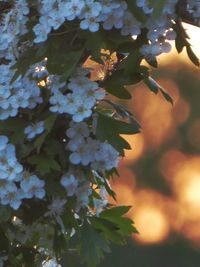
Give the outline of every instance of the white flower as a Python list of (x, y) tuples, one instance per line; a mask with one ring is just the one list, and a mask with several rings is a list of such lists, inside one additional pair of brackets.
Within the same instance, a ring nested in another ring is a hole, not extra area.
[(7, 183), (5, 187), (6, 193), (1, 199), (1, 203), (4, 205), (10, 205), (13, 209), (17, 210), (21, 204), (21, 200), (22, 200), (24, 196), (22, 192), (18, 189), (14, 183)]
[(41, 134), (45, 129), (44, 126), (44, 122), (42, 121), (40, 121), (25, 128), (24, 132), (27, 136), (28, 139), (32, 139), (37, 135)]
[(36, 175), (30, 175), (28, 178), (24, 179), (20, 182), (20, 186), (24, 193), (26, 198), (33, 198), (35, 196), (36, 198), (43, 199), (45, 195), (44, 185), (45, 185), (44, 181), (39, 179)]
[(87, 123), (83, 122), (77, 123), (71, 122), (70, 124), (70, 128), (66, 131), (66, 135), (70, 138), (76, 139), (80, 139), (88, 137), (90, 132), (88, 127)]
[(78, 185), (78, 181), (74, 175), (64, 174), (66, 175), (63, 175), (60, 182), (62, 186), (66, 189), (68, 197), (69, 196), (73, 196), (75, 193), (77, 189)]
[(66, 19), (70, 21), (75, 19), (78, 15), (79, 16), (84, 6), (84, 1), (82, 0), (72, 0), (74, 1), (65, 2), (67, 3), (62, 3), (63, 5), (62, 10), (63, 8), (63, 14), (65, 15)]
[(92, 111), (90, 107), (86, 106), (85, 103), (83, 103), (77, 107), (77, 110), (72, 117), (73, 121), (76, 122), (80, 122), (84, 120), (86, 118), (90, 117), (92, 115)]
[(73, 154), (72, 152), (69, 158), (71, 163), (77, 165), (77, 164), (81, 164), (85, 166), (89, 164), (91, 160), (91, 154), (90, 149), (87, 144), (88, 143), (82, 142), (77, 148), (75, 152), (74, 150)]
[(6, 148), (8, 141), (8, 140), (7, 136), (0, 135), (0, 151), (4, 150)]
[(49, 205), (48, 206), (48, 212), (45, 213), (44, 216), (50, 216), (55, 215), (53, 216), (61, 215), (64, 210), (64, 206), (66, 205), (67, 201), (66, 199), (54, 198), (56, 199), (53, 199), (51, 204)]
[(43, 261), (42, 263), (42, 267), (61, 267), (61, 265), (57, 263), (56, 259), (49, 259), (51, 260)]
[(36, 24), (33, 28), (33, 30), (36, 36), (38, 36), (34, 39), (35, 43), (38, 43), (43, 42), (47, 40), (48, 34), (49, 33), (51, 29), (48, 24), (44, 25), (45, 24)]
[(89, 17), (81, 21), (80, 26), (80, 28), (84, 30), (88, 29), (92, 32), (97, 32), (99, 29), (99, 23), (95, 20), (97, 19), (93, 17)]

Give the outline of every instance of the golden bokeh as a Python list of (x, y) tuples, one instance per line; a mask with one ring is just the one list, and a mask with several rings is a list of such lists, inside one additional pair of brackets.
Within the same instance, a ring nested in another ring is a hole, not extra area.
[(153, 243), (157, 243), (165, 240), (169, 233), (169, 225), (166, 217), (163, 212), (162, 212), (155, 206), (151, 206), (147, 205), (142, 206), (135, 212), (134, 217), (135, 222), (138, 227), (139, 235), (134, 235), (133, 238), (144, 244)]
[[(155, 95), (151, 92), (142, 83), (130, 89), (133, 95), (133, 101), (128, 104), (130, 109), (139, 121), (142, 126), (142, 133), (134, 136), (122, 136), (131, 144), (132, 150), (125, 151), (125, 159), (121, 162), (120, 169), (121, 178), (114, 179), (112, 185), (117, 194), (118, 205), (129, 205), (133, 206), (128, 215), (135, 221), (139, 234), (133, 235), (133, 239), (144, 244), (152, 244), (161, 242), (168, 238), (171, 233), (176, 232), (180, 233), (193, 242), (200, 246), (200, 156), (196, 155), (191, 155), (182, 150), (179, 136), (178, 127), (188, 120), (191, 114), (191, 109), (190, 104), (185, 98), (181, 97), (177, 84), (173, 80), (155, 78), (159, 83), (172, 97), (174, 101), (174, 105), (172, 106), (164, 100), (161, 94)], [(166, 195), (159, 193), (155, 190), (137, 188), (136, 180), (141, 178), (136, 176), (130, 166), (133, 166), (144, 157), (146, 152), (151, 153), (157, 151), (174, 137), (172, 144), (160, 155), (158, 168), (161, 174), (170, 188), (172, 194)], [(158, 60), (159, 64), (172, 66), (175, 73), (179, 68), (185, 64), (190, 64), (185, 51), (181, 55), (181, 57), (176, 57), (177, 53), (174, 48), (170, 55), (162, 55)], [(189, 144), (196, 149), (200, 149), (200, 119), (194, 119), (190, 126), (186, 131), (186, 138)], [(187, 29), (188, 34), (191, 38), (191, 43), (196, 54), (200, 57), (200, 29), (188, 25), (184, 25)], [(199, 75), (199, 70), (192, 66), (191, 69)]]
[(123, 138), (130, 144), (131, 148), (130, 150), (125, 150), (125, 155), (126, 163), (131, 162), (133, 162), (137, 160), (142, 156), (144, 148), (144, 138), (143, 133), (139, 133), (141, 134), (131, 135), (122, 135)]

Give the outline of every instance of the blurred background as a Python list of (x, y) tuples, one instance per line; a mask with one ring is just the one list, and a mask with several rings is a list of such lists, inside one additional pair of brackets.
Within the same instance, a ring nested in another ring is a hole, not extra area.
[[(132, 101), (121, 102), (131, 111), (142, 127), (142, 133), (132, 136), (123, 136), (131, 144), (132, 150), (126, 150), (125, 158), (121, 160), (119, 171), (121, 177), (116, 177), (112, 182), (113, 189), (117, 194), (117, 204), (133, 206), (128, 215), (134, 222), (140, 234), (134, 234), (128, 241), (127, 246), (112, 246), (111, 253), (106, 255), (99, 267), (200, 267), (200, 70), (189, 61), (185, 51), (178, 55), (174, 46), (172, 52), (158, 57), (159, 69), (152, 69), (151, 75), (172, 97), (174, 101), (173, 106), (169, 103), (159, 94), (155, 95), (142, 83), (130, 88), (132, 95)], [(188, 34), (195, 53), (200, 59), (200, 28), (184, 24)], [(71, 261), (72, 267), (81, 266), (77, 259)]]
[[(118, 205), (132, 205), (129, 216), (134, 221), (140, 234), (133, 235), (126, 247), (113, 247), (112, 253), (106, 256), (100, 267), (178, 267), (200, 267), (200, 261), (200, 70), (194, 66), (187, 58), (185, 51), (179, 56), (173, 47), (173, 52), (158, 58), (160, 68), (152, 71), (152, 77), (173, 97), (174, 106), (165, 101), (161, 95), (154, 95), (141, 83), (131, 88), (133, 100), (128, 103), (128, 107), (140, 123), (142, 127), (142, 133), (134, 136), (126, 136), (127, 141), (131, 144), (133, 150), (128, 150), (120, 165), (120, 177), (114, 179), (112, 185), (117, 194)], [(190, 43), (200, 59), (200, 29), (184, 24), (191, 39)]]

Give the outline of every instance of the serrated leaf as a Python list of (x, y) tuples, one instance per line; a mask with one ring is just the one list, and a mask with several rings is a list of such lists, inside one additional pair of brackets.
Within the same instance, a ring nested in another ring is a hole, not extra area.
[(152, 17), (155, 19), (159, 18), (161, 16), (162, 12), (163, 9), (166, 4), (166, 0), (158, 0), (160, 1), (154, 0), (148, 0), (150, 7), (153, 8)]
[(102, 211), (101, 216), (103, 218), (109, 219), (110, 218), (116, 218), (120, 217), (128, 212), (131, 208), (131, 206), (117, 206), (119, 207), (114, 207), (110, 209), (108, 209), (104, 211)]
[(165, 99), (173, 105), (173, 101), (172, 97), (161, 88), (160, 87), (160, 92), (161, 92)]
[(34, 143), (34, 148), (35, 146), (37, 152), (38, 154), (40, 150), (48, 134), (48, 132), (45, 132), (37, 138), (36, 139)]
[(127, 76), (128, 75), (133, 75), (134, 77), (134, 74), (138, 73), (138, 70), (140, 66), (141, 61), (143, 60), (138, 48), (137, 50), (136, 48), (132, 51), (134, 52), (129, 53), (127, 57), (123, 58), (125, 59), (121, 61), (118, 66), (119, 69), (123, 69), (123, 73)]
[(129, 81), (125, 80), (125, 77), (121, 71), (116, 71), (109, 77), (104, 81), (103, 81), (102, 85), (108, 93), (109, 93), (121, 99), (131, 99), (132, 96), (131, 95), (126, 89), (125, 87), (128, 83), (127, 82)]
[(197, 57), (193, 51), (192, 52), (191, 46), (186, 46), (186, 49), (188, 56), (193, 63), (195, 65), (199, 67), (200, 65), (198, 57)]
[(82, 55), (83, 50), (80, 51), (72, 51), (68, 52), (62, 51), (58, 54), (56, 52), (54, 55), (52, 54), (48, 57), (47, 64), (47, 69), (50, 73), (55, 74), (61, 75), (60, 81), (62, 82), (67, 80), (68, 78), (73, 72), (76, 66)]
[(177, 34), (175, 42), (176, 48), (178, 52), (178, 53), (182, 52), (183, 48), (186, 47), (186, 50), (189, 58), (192, 62), (195, 65), (199, 67), (200, 65), (198, 57), (195, 54), (191, 48), (191, 46), (188, 40), (189, 39), (190, 39), (180, 20), (178, 20), (174, 27), (173, 27)]
[(97, 217), (93, 217), (90, 219), (93, 227), (97, 230), (101, 232), (105, 237), (107, 239), (117, 244), (124, 244), (122, 236), (117, 232), (119, 229), (117, 225), (117, 224), (103, 218)]
[(51, 170), (59, 171), (61, 170), (60, 166), (57, 161), (50, 157), (47, 157), (47, 155), (34, 155), (29, 157), (28, 156), (27, 162), (31, 164), (32, 165), (36, 165), (36, 170), (42, 175), (43, 175), (47, 174), (51, 172)]
[(157, 94), (158, 92), (162, 92), (161, 93), (166, 100), (172, 104), (173, 104), (173, 100), (169, 94), (165, 92), (165, 91), (153, 78), (149, 76), (150, 77), (145, 77), (144, 80), (144, 82), (153, 93)]
[(155, 68), (159, 67), (158, 66), (158, 63), (156, 57), (152, 58), (145, 58), (146, 62), (151, 66)]
[(105, 39), (104, 32), (98, 31), (99, 32), (91, 33), (90, 33), (86, 42), (85, 47), (85, 48), (89, 50), (91, 54), (91, 58), (97, 62), (101, 64), (102, 63), (101, 54), (101, 49), (106, 49)]
[(82, 227), (81, 226), (80, 233), (80, 250), (81, 256), (84, 262), (86, 262), (87, 266), (89, 267), (93, 267), (97, 265), (103, 257), (105, 251), (106, 252), (110, 252), (108, 241), (97, 231), (92, 227), (92, 225), (87, 222), (86, 221)]
[(50, 132), (56, 120), (58, 115), (56, 114), (50, 114), (46, 119), (45, 118), (44, 125), (47, 131)]
[(116, 224), (119, 229), (118, 228), (118, 233), (119, 233), (123, 236), (128, 236), (133, 233), (137, 233), (137, 231), (135, 227), (133, 225), (134, 222), (130, 219), (125, 217), (123, 217), (130, 209), (132, 207), (128, 206), (120, 206), (118, 207), (114, 207), (110, 209), (105, 210), (100, 214), (100, 218), (106, 219), (107, 220)]
[(107, 132), (111, 134), (135, 134), (139, 132), (140, 132), (140, 127), (137, 122), (129, 123), (116, 119), (110, 116), (105, 115), (101, 113), (98, 113), (98, 125), (102, 124), (103, 125), (102, 127), (106, 126), (105, 132)]
[(133, 122), (134, 123), (128, 123), (103, 114), (99, 112), (98, 117), (96, 133), (98, 139), (102, 141), (108, 141), (123, 157), (124, 153), (124, 149), (130, 149), (130, 146), (127, 141), (120, 136), (120, 134), (135, 134), (139, 132), (140, 128), (137, 123)]
[(158, 93), (160, 89), (160, 85), (153, 79), (149, 76), (149, 77), (144, 78), (144, 82), (152, 92), (156, 94)]

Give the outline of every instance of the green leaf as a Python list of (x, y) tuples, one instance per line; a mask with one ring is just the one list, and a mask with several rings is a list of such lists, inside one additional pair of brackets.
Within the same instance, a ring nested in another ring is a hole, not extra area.
[(38, 154), (40, 150), (48, 134), (47, 130), (46, 132), (45, 132), (37, 138), (36, 139), (34, 143), (34, 147), (35, 147)]
[(128, 236), (132, 234), (133, 233), (137, 233), (137, 231), (135, 227), (133, 225), (134, 222), (130, 219), (129, 218), (121, 217), (123, 216), (129, 211), (131, 207), (129, 206), (121, 206), (117, 207), (114, 207), (110, 209), (105, 210), (100, 214), (100, 218), (106, 219), (107, 220), (116, 224), (118, 228), (118, 233), (119, 233), (123, 236)]
[(104, 87), (107, 92), (119, 98), (124, 99), (129, 99), (131, 98), (131, 94), (127, 91), (125, 87), (128, 85), (132, 85), (137, 83), (141, 81), (142, 80), (142, 76), (140, 72), (140, 65), (142, 58), (140, 54), (139, 49), (135, 48), (132, 48), (133, 52), (129, 53), (127, 57), (126, 57), (121, 61), (117, 64), (117, 70), (116, 70), (108, 77), (102, 82), (102, 86)]
[[(102, 131), (105, 126), (107, 127), (104, 132), (104, 133), (109, 135), (109, 133), (112, 134), (135, 134), (139, 132), (140, 127), (137, 122), (132, 123), (128, 123), (114, 118), (101, 113), (98, 113), (98, 124), (97, 128), (100, 127)], [(102, 126), (102, 127), (100, 126), (101, 124)]]
[(6, 135), (10, 136), (9, 140), (11, 141), (9, 142), (16, 144), (22, 141), (24, 137), (24, 129), (27, 125), (27, 122), (20, 118), (11, 118), (4, 121), (0, 121), (0, 132), (5, 134)]
[(145, 23), (146, 22), (148, 17), (144, 14), (143, 10), (136, 5), (136, 1), (130, 0), (125, 1), (127, 2), (129, 10), (131, 11), (136, 18), (138, 20), (143, 23)]
[(69, 51), (71, 52), (62, 51), (59, 53), (51, 54), (47, 61), (47, 69), (50, 73), (55, 74), (61, 75), (61, 79), (60, 79), (62, 82), (67, 80), (68, 78), (73, 72), (76, 66), (82, 55), (82, 50), (78, 51)]
[(144, 82), (153, 93), (157, 94), (158, 92), (162, 92), (161, 93), (165, 99), (166, 100), (172, 104), (173, 106), (173, 100), (169, 94), (165, 92), (165, 90), (151, 77), (149, 76), (144, 78)]
[(51, 170), (60, 171), (61, 169), (61, 168), (57, 161), (55, 160), (51, 157), (47, 157), (47, 155), (33, 155), (29, 157), (28, 156), (27, 162), (31, 164), (32, 165), (36, 165), (36, 170), (42, 175), (47, 174), (51, 172)]
[(130, 99), (132, 98), (131, 94), (127, 91), (125, 87), (131, 81), (129, 81), (123, 76), (123, 72), (121, 71), (115, 71), (115, 72), (104, 81), (103, 80), (102, 86), (107, 92), (121, 99)]
[(5, 222), (11, 217), (11, 209), (9, 207), (5, 206), (0, 206), (0, 223)]
[(191, 48), (191, 46), (186, 46), (186, 49), (188, 56), (193, 63), (195, 65), (199, 67), (200, 65), (199, 59), (198, 58), (194, 53)]
[(160, 85), (152, 78), (150, 76), (145, 78), (144, 77), (144, 82), (152, 92), (156, 94), (158, 93), (160, 89)]
[(164, 7), (166, 4), (166, 0), (158, 0), (160, 1), (154, 0), (148, 0), (150, 7), (152, 7), (153, 8), (152, 17), (155, 19), (159, 18), (162, 14), (162, 11)]
[(55, 177), (48, 176), (47, 181), (46, 179), (46, 184), (45, 189), (46, 187), (47, 196), (61, 197), (65, 198), (66, 196), (66, 192), (63, 186), (61, 186), (61, 185)]
[(118, 231), (119, 229), (117, 224), (103, 218), (97, 217), (93, 217), (90, 219), (93, 227), (98, 231), (99, 231), (104, 235), (106, 239), (113, 242), (117, 244), (124, 244), (124, 241), (120, 233), (118, 233)]
[(92, 59), (99, 63), (102, 63), (101, 54), (101, 49), (106, 49), (105, 37), (104, 35), (105, 33), (101, 31), (97, 31), (99, 32), (91, 33), (90, 33), (86, 42), (85, 47), (86, 49), (90, 51)]
[(189, 58), (192, 62), (195, 65), (199, 67), (200, 65), (198, 57), (195, 54), (191, 48), (191, 46), (188, 40), (189, 39), (190, 39), (180, 20), (179, 19), (175, 25), (174, 23), (174, 27), (173, 27), (176, 32), (177, 36), (176, 37), (175, 43), (178, 53), (182, 52), (183, 48), (186, 47), (186, 50)]
[(51, 113), (50, 114), (44, 121), (44, 123), (45, 129), (48, 131), (46, 131), (36, 139), (34, 143), (34, 147), (36, 148), (38, 154), (42, 146), (46, 139), (46, 138), (53, 127), (55, 122), (57, 118), (57, 114)]
[(53, 113), (52, 115), (52, 113), (45, 119), (44, 123), (45, 127), (48, 132), (50, 132), (56, 120), (58, 115)]
[(126, 214), (131, 208), (131, 206), (117, 206), (119, 207), (114, 207), (110, 209), (105, 210), (101, 213), (101, 217), (104, 218), (108, 219), (111, 218), (115, 218), (120, 217)]
[(160, 87), (160, 92), (161, 92), (165, 99), (173, 105), (173, 101), (172, 97), (161, 88)]
[(86, 222), (81, 226), (80, 233), (80, 250), (81, 256), (84, 262), (86, 262), (87, 266), (89, 267), (93, 267), (97, 265), (103, 257), (104, 252), (110, 252), (108, 242), (101, 233), (96, 230), (92, 227), (92, 225), (87, 222)]
[(98, 113), (98, 118), (96, 134), (98, 139), (102, 141), (108, 141), (123, 157), (124, 153), (123, 149), (130, 149), (130, 145), (128, 144), (126, 140), (121, 137), (120, 134), (135, 134), (139, 132), (140, 130), (138, 123), (134, 122), (133, 123), (129, 123), (119, 120), (116, 119), (110, 116), (100, 113)]
[(47, 155), (53, 157), (53, 158), (58, 157), (59, 162), (61, 165), (63, 169), (68, 167), (68, 160), (66, 156), (66, 151), (64, 147), (64, 143), (62, 143), (54, 139), (55, 138), (48, 137), (48, 139), (46, 139), (44, 147), (44, 150)]
[(29, 68), (36, 63), (37, 63), (44, 59), (45, 56), (37, 51), (41, 49), (41, 46), (39, 45), (37, 46), (29, 47), (29, 49), (25, 50), (25, 52), (21, 54), (17, 61), (18, 62), (14, 65), (13, 65), (12, 69), (16, 70), (14, 75), (12, 78), (11, 83), (15, 81), (20, 75), (24, 76)]
[(136, 48), (132, 51), (134, 52), (129, 53), (129, 55), (119, 63), (118, 68), (124, 70), (124, 74), (127, 75), (133, 75), (133, 77), (136, 73), (138, 76), (138, 70), (140, 66), (141, 61), (143, 60), (138, 48), (137, 50)]

